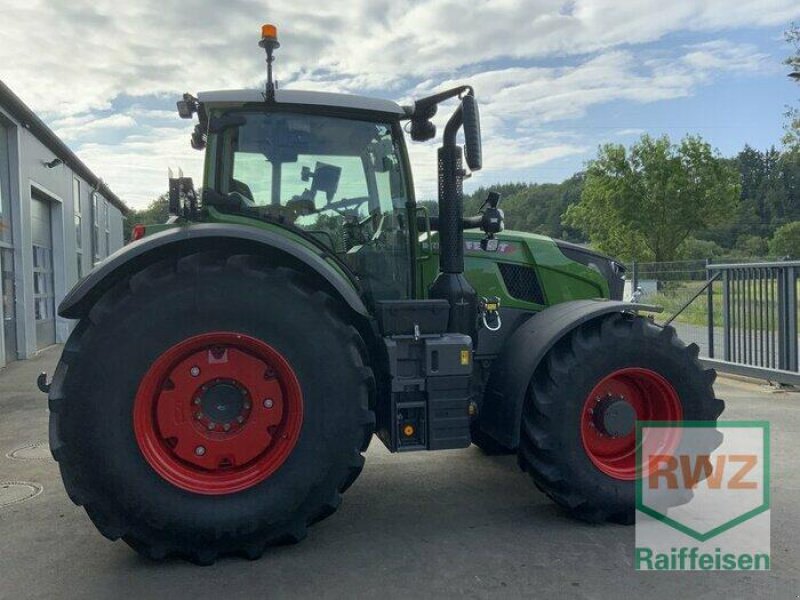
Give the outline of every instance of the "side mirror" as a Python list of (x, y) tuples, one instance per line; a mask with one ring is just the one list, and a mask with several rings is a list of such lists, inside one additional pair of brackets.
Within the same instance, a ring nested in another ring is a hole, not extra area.
[(482, 169), (482, 157), (481, 138), (480, 119), (478, 106), (476, 98), (472, 95), (465, 95), (462, 99), (462, 107), (463, 129), (465, 144), (466, 163), (471, 171), (476, 171)]

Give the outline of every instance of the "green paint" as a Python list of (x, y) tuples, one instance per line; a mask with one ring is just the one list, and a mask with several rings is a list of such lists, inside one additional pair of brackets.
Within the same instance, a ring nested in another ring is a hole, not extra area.
[(204, 222), (231, 224), (241, 225), (258, 228), (264, 230), (284, 236), (301, 245), (322, 257), (326, 262), (330, 271), (350, 282), (349, 278), (335, 261), (331, 260), (329, 256), (324, 253), (315, 245), (300, 235), (282, 226), (257, 219), (250, 218), (246, 216), (222, 212), (212, 207), (208, 207), (207, 210), (208, 215)]
[[(535, 268), (541, 284), (547, 306), (570, 300), (593, 298), (609, 298), (608, 282), (599, 273), (566, 257), (551, 238), (526, 232), (506, 231), (497, 236), (500, 244), (497, 252), (486, 252), (480, 249), (479, 243), (484, 235), (478, 231), (465, 231), (465, 276), (480, 296), (498, 296), (503, 306), (538, 311), (546, 306), (524, 301), (511, 297), (503, 282), (497, 263), (502, 262), (526, 265)], [(422, 234), (418, 252), (419, 260), (418, 287), (421, 291), (421, 297), (425, 297), (429, 287), (438, 272), (438, 233), (432, 232), (433, 249), (427, 240), (427, 234)]]

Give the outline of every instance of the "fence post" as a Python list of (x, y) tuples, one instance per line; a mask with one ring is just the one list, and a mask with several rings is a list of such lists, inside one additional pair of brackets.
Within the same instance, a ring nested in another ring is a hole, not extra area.
[(786, 267), (786, 312), (787, 362), (787, 370), (798, 371), (798, 347), (797, 298), (797, 275), (795, 266)]
[[(708, 326), (708, 349), (707, 354), (709, 358), (714, 358), (715, 353), (714, 344), (715, 343), (713, 297), (713, 289), (714, 283), (712, 282), (707, 289), (707, 304)], [(706, 280), (711, 279), (712, 275), (710, 264), (710, 259), (706, 259)]]
[(776, 278), (777, 282), (777, 326), (778, 348), (778, 368), (784, 370), (788, 370), (787, 317), (786, 319), (787, 305), (787, 269), (783, 267), (777, 267), (778, 274)]
[(635, 298), (635, 292), (638, 286), (638, 266), (636, 260), (632, 261), (631, 280), (631, 296)]
[(723, 272), (723, 296), (722, 300), (723, 334), (723, 358), (726, 362), (731, 360), (730, 320), (730, 270), (726, 268)]

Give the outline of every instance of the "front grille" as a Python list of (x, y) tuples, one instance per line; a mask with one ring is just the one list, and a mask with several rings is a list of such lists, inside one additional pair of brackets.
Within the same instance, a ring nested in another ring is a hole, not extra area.
[(517, 299), (538, 304), (544, 305), (545, 302), (541, 286), (534, 268), (526, 266), (506, 263), (497, 263), (506, 287), (510, 295)]

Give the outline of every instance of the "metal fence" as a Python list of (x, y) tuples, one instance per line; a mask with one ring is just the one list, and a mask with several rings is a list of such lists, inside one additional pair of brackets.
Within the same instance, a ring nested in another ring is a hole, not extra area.
[(684, 261), (676, 263), (647, 263), (633, 266), (630, 290), (641, 288), (641, 302), (661, 305), (666, 309), (660, 319), (673, 325), (686, 343), (696, 343), (700, 348), (702, 361), (720, 371), (761, 378), (781, 383), (800, 385), (800, 374), (798, 367), (798, 276), (800, 272), (800, 262), (762, 262), (727, 264), (713, 264), (707, 261)]

